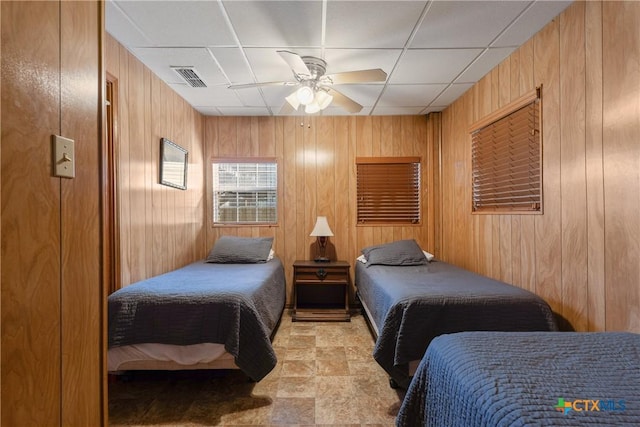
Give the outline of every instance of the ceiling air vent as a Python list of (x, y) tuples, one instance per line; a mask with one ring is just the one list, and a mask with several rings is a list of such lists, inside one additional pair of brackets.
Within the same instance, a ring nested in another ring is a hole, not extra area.
[(194, 67), (190, 67), (172, 66), (171, 68), (179, 75), (183, 78), (188, 85), (192, 87), (208, 87), (205, 83), (200, 77)]

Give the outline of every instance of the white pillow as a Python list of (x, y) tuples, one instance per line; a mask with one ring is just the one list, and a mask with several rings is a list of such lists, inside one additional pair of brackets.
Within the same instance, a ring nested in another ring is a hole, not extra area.
[(430, 262), (434, 259), (434, 255), (429, 253), (429, 252), (423, 250), (423, 252), (425, 256), (426, 257), (428, 262)]
[(270, 249), (269, 255), (268, 256), (266, 260), (267, 261), (269, 261), (273, 259), (275, 255), (275, 253), (273, 249)]

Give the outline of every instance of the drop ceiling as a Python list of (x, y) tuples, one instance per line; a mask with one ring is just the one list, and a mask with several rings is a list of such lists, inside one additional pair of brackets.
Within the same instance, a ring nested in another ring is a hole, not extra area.
[[(106, 30), (197, 110), (205, 115), (230, 116), (279, 116), (286, 97), (293, 89), (287, 86), (266, 86), (244, 89), (228, 89), (229, 84), (292, 80), (292, 71), (276, 51), (287, 50), (303, 55), (317, 56), (327, 61), (327, 74), (363, 69), (382, 68), (387, 74), (386, 82), (333, 85), (336, 89), (365, 107), (357, 115), (411, 115), (443, 110), (482, 77), (567, 7), (571, 1), (350, 1), (328, 0), (282, 1), (152, 1), (111, 0), (106, 3)], [(191, 88), (171, 67), (193, 67), (207, 87)], [(321, 115), (343, 115), (348, 113), (339, 107), (329, 106)]]

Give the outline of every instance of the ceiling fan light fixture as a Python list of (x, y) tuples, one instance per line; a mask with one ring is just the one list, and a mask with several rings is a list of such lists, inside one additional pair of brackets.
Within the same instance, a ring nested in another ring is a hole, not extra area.
[(321, 108), (318, 103), (314, 100), (314, 101), (310, 103), (305, 106), (305, 113), (309, 114), (313, 114), (318, 112), (322, 109)]
[(315, 100), (317, 103), (320, 109), (323, 110), (329, 106), (333, 100), (333, 96), (330, 95), (330, 94), (323, 90), (319, 90), (316, 94), (316, 96)]
[(298, 99), (297, 95), (297, 91), (292, 93), (284, 99), (294, 108), (292, 109), (297, 110), (300, 105), (300, 101)]
[(296, 96), (299, 103), (305, 106), (313, 102), (315, 98), (315, 94), (313, 89), (309, 86), (303, 84), (296, 92)]

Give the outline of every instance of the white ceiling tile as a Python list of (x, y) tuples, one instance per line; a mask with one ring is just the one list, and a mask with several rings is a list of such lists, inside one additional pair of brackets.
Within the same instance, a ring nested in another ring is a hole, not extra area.
[(446, 88), (447, 84), (425, 84), (421, 85), (389, 85), (384, 92), (378, 104), (379, 106), (390, 107), (424, 107), (430, 103)]
[(149, 45), (152, 43), (140, 30), (122, 10), (116, 2), (108, 1), (105, 5), (105, 25), (110, 31), (112, 36), (122, 44), (125, 46), (138, 46)]
[(214, 104), (217, 106), (237, 106), (239, 107), (245, 105), (233, 90), (228, 89), (224, 86), (201, 88), (195, 88), (188, 86), (185, 84), (173, 84), (169, 86), (186, 100), (191, 106), (205, 106)]
[(469, 66), (455, 81), (459, 83), (476, 82), (484, 76), (513, 52), (516, 48), (508, 47), (510, 48), (490, 48), (486, 50), (472, 63)]
[(416, 23), (427, 2), (423, 1), (329, 1), (327, 7), (327, 16), (325, 46), (330, 47), (339, 47), (404, 48)]
[(496, 40), (494, 46), (520, 46), (541, 29), (568, 6), (573, 2), (571, 1), (542, 1), (538, 0), (510, 27)]
[(207, 49), (218, 63), (224, 74), (231, 84), (238, 84), (252, 81), (252, 75), (250, 69), (245, 60), (240, 48), (220, 48), (212, 47)]
[(411, 43), (411, 48), (443, 48), (466, 47), (484, 47), (489, 45), (505, 26), (512, 22), (530, 2), (526, 1), (434, 1), (431, 5), (425, 18)]
[(268, 116), (272, 115), (268, 108), (252, 107), (220, 107), (216, 109), (222, 114), (220, 115), (229, 116)]
[(410, 49), (401, 58), (398, 66), (389, 79), (390, 83), (449, 83), (475, 58), (483, 51), (480, 49)]
[(264, 47), (269, 46), (320, 46), (321, 42), (322, 12), (322, 2), (318, 1), (223, 1), (224, 6), (231, 20), (241, 44), (248, 46)]
[(206, 48), (133, 48), (133, 54), (148, 66), (156, 75), (168, 83), (184, 83), (184, 80), (177, 75), (171, 68), (173, 66), (190, 66), (194, 67), (204, 82), (209, 86), (222, 85), (228, 83), (225, 77), (220, 70), (210, 53)]
[(441, 93), (433, 102), (434, 105), (448, 105), (457, 99), (468, 90), (473, 86), (473, 83), (465, 83), (463, 84), (454, 84), (450, 86)]
[(197, 1), (118, 1), (117, 4), (152, 42), (151, 46), (195, 46), (218, 45), (234, 45), (235, 41), (225, 21), (217, 2)]

